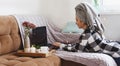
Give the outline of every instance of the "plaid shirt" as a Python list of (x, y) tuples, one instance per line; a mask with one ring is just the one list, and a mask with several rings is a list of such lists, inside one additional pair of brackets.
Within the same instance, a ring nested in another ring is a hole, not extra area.
[(77, 49), (82, 51), (85, 52), (95, 52), (104, 53), (112, 56), (113, 57), (120, 57), (120, 46), (119, 42), (116, 41), (106, 40), (103, 34), (101, 34), (98, 32), (94, 30), (86, 29), (82, 34), (80, 37), (80, 43), (77, 44), (80, 46), (77, 46)]
[[(69, 46), (64, 44), (63, 49), (67, 51), (72, 51), (74, 52), (78, 50), (85, 52), (91, 52), (104, 53), (109, 55), (113, 57), (120, 57), (120, 42), (108, 40), (105, 39), (104, 35), (94, 30), (86, 29), (82, 34), (80, 37), (80, 42), (76, 44), (71, 44), (72, 49), (70, 50), (68, 48)], [(61, 47), (63, 45), (62, 43)]]

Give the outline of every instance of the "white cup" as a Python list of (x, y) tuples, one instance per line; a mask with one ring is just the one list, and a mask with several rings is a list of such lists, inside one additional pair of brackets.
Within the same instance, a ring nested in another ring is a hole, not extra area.
[(49, 52), (49, 48), (46, 46), (41, 46), (40, 50), (41, 50), (42, 53), (48, 53)]
[(36, 48), (35, 47), (31, 47), (30, 50), (31, 53), (36, 53)]

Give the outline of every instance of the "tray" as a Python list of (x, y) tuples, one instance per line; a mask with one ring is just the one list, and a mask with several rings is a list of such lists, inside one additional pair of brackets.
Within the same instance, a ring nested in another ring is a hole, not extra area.
[(14, 54), (18, 56), (31, 57), (40, 57), (44, 58), (50, 56), (52, 52), (53, 51), (51, 51), (47, 53), (26, 53), (22, 50), (20, 50), (18, 51)]

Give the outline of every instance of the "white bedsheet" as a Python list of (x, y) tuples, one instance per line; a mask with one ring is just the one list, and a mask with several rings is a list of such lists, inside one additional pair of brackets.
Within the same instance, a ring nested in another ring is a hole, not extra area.
[(88, 53), (78, 52), (74, 52), (60, 51), (56, 51), (56, 55), (62, 58), (62, 59), (67, 60), (73, 61), (79, 63), (81, 63), (87, 66), (117, 66), (113, 58), (105, 54), (99, 53)]

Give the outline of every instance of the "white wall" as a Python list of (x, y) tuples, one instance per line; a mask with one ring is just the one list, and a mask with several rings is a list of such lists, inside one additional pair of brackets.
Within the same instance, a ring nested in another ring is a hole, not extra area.
[(57, 25), (59, 25), (57, 26), (62, 28), (65, 24), (66, 22), (71, 21), (75, 21), (75, 15), (74, 17), (75, 11), (74, 13), (74, 8), (77, 4), (81, 2), (81, 0), (43, 0), (41, 4), (43, 6), (41, 10), (43, 10), (42, 13), (43, 14), (49, 17), (51, 20), (52, 21)]
[(40, 0), (0, 0), (0, 15), (9, 15), (13, 14), (26, 15), (38, 15), (41, 10), (40, 9), (41, 4), (40, 6)]
[(102, 14), (101, 17), (102, 22), (105, 27), (105, 34), (106, 38), (114, 40), (116, 40), (120, 41), (120, 14)]
[(75, 21), (75, 15), (74, 17), (75, 13), (75, 9), (74, 9), (76, 5), (80, 3), (81, 1), (85, 1), (83, 0), (0, 0), (0, 15), (15, 15), (13, 14), (22, 15), (42, 15), (46, 16), (59, 27), (63, 28), (66, 23), (66, 22), (71, 21)]
[[(75, 9), (74, 9), (76, 5), (83, 1), (89, 1), (90, 3), (90, 0), (0, 0), (0, 15), (10, 15), (14, 14), (23, 15), (43, 15), (48, 17), (51, 21), (55, 23), (58, 27), (63, 28), (66, 23), (66, 22), (71, 21), (75, 21)], [(114, 40), (120, 40), (120, 29), (119, 31), (120, 25), (120, 13), (119, 15), (117, 14), (113, 15), (102, 15), (102, 21), (106, 28), (104, 29), (106, 29), (105, 32), (106, 37)]]
[(60, 27), (62, 28), (65, 24), (66, 22), (70, 21), (74, 21), (75, 19), (74, 12), (75, 14), (74, 9), (74, 7), (83, 0), (0, 0), (0, 15), (10, 15), (14, 14), (21, 15), (44, 15), (48, 17), (50, 17), (48, 18), (52, 20), (50, 21), (52, 21)]

